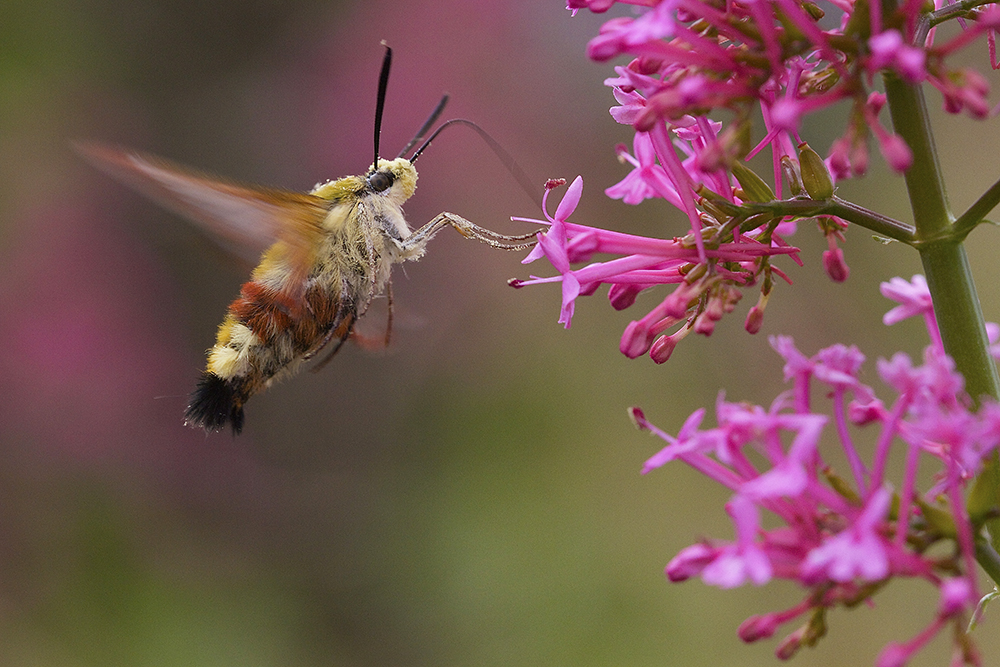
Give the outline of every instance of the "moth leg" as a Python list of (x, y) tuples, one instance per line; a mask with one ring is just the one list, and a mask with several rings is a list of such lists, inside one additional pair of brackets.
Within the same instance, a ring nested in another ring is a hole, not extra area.
[(387, 307), (386, 331), (384, 337), (380, 338), (376, 336), (367, 336), (362, 334), (355, 330), (350, 334), (350, 338), (360, 347), (370, 351), (384, 349), (388, 348), (391, 342), (391, 338), (393, 323), (393, 301), (392, 284), (390, 279), (386, 285)]
[[(352, 331), (352, 327), (348, 326), (344, 333), (340, 335), (339, 339), (327, 355), (309, 370), (315, 373), (323, 369), (333, 358), (343, 345), (346, 340), (351, 337)], [(333, 336), (334, 328), (327, 336), (327, 343)], [(314, 355), (319, 351), (325, 344), (310, 354)]]
[(399, 243), (404, 251), (419, 248), (425, 244), (445, 226), (450, 226), (467, 238), (478, 240), (496, 248), (510, 250), (524, 250), (532, 247), (536, 244), (535, 237), (539, 233), (547, 230), (543, 229), (520, 235), (505, 235), (483, 228), (456, 214), (448, 212), (443, 212)]
[(393, 304), (393, 294), (391, 276), (386, 285), (387, 305), (387, 312), (386, 331), (384, 339), (384, 345), (387, 349), (390, 345), (391, 339), (394, 313)]
[(316, 372), (324, 367), (336, 353), (351, 334), (357, 318), (357, 307), (350, 295), (351, 291), (345, 281), (342, 285), (341, 299), (342, 309), (321, 342), (303, 355), (303, 361), (308, 361), (326, 347), (337, 336), (339, 340), (331, 352), (315, 366), (310, 371)]
[(366, 235), (366, 248), (368, 257), (369, 283), (369, 292), (358, 316), (358, 318), (364, 315), (376, 296), (377, 284), (378, 278), (377, 274), (378, 270), (378, 260), (371, 236)]
[[(310, 370), (315, 373), (320, 371), (328, 364), (349, 338), (353, 338), (364, 346), (368, 345), (368, 339), (359, 335), (354, 330), (354, 324), (365, 314), (376, 295), (377, 279), (376, 271), (377, 263), (374, 246), (369, 242), (367, 246), (371, 278), (369, 286), (369, 293), (359, 312), (357, 308), (352, 305), (352, 312), (329, 329), (322, 342), (303, 356), (304, 361), (311, 359), (330, 343), (334, 338), (338, 338), (337, 342), (328, 354), (314, 366)], [(393, 319), (393, 308), (391, 276), (386, 286), (388, 301), (387, 328), (383, 345), (387, 348), (390, 342)], [(342, 302), (347, 302), (349, 291), (345, 283), (342, 290)]]

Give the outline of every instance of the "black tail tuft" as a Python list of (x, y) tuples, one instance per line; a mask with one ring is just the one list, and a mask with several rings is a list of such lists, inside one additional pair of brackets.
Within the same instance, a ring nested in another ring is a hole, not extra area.
[(246, 399), (238, 389), (235, 383), (224, 379), (213, 373), (205, 372), (191, 396), (190, 401), (185, 413), (185, 425), (203, 428), (207, 431), (218, 431), (224, 429), (229, 422), (235, 436), (241, 432), (244, 421), (243, 405)]

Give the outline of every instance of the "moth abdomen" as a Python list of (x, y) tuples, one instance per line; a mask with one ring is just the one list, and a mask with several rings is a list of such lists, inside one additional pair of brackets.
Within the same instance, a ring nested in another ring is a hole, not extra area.
[(276, 335), (292, 326), (293, 320), (292, 312), (301, 310), (301, 304), (286, 303), (277, 292), (255, 281), (248, 281), (241, 288), (240, 295), (229, 307), (229, 313), (239, 322), (243, 324), (265, 344)]
[(242, 390), (243, 378), (224, 379), (214, 373), (205, 371), (196, 388), (191, 394), (189, 404), (185, 412), (185, 424), (211, 431), (223, 430), (229, 424), (235, 436), (241, 432), (244, 421), (244, 412), (243, 405), (248, 397)]

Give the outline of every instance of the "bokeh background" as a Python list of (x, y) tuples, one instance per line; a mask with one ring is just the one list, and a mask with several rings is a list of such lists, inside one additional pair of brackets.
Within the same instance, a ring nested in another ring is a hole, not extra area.
[[(831, 285), (820, 269), (824, 240), (804, 227), (797, 238), (807, 267), (781, 263), (797, 284), (777, 286), (760, 336), (742, 331), (747, 302), (708, 339), (691, 336), (664, 367), (617, 352), (620, 330), (658, 296), (648, 295), (632, 312), (614, 313), (602, 295), (580, 300), (572, 330), (558, 326), (559, 288), (509, 289), (506, 279), (529, 274), (518, 257), (442, 232), (423, 260), (395, 274), (397, 325), (392, 349), (374, 354), (349, 345), (322, 373), (305, 373), (252, 400), (242, 438), (184, 429), (180, 417), (219, 320), (249, 270), (199, 231), (91, 169), (69, 150), (70, 139), (94, 138), (148, 150), (235, 179), (305, 190), (320, 180), (363, 171), (370, 162), (373, 107), (384, 38), (396, 49), (382, 136), (387, 155), (403, 146), (445, 90), (453, 97), (446, 116), (473, 118), (513, 154), (535, 182), (583, 174), (586, 186), (577, 221), (665, 237), (684, 231), (685, 221), (661, 202), (631, 208), (601, 193), (625, 174), (612, 149), (631, 134), (610, 119), (609, 66), (586, 61), (584, 47), (605, 17), (569, 14), (558, 0), (387, 2), (5, 0), (0, 9), (0, 664), (18, 666), (714, 665), (774, 664), (775, 640), (744, 647), (735, 632), (745, 617), (799, 601), (791, 585), (721, 592), (699, 583), (668, 584), (661, 568), (680, 548), (703, 536), (732, 537), (721, 490), (682, 466), (637, 474), (659, 443), (631, 428), (624, 409), (636, 404), (668, 432), (724, 388), (730, 399), (768, 403), (781, 389), (781, 362), (766, 344), (768, 334), (791, 334), (807, 354), (835, 342), (856, 343), (873, 359), (900, 349), (916, 356), (925, 342), (918, 322), (883, 328), (878, 282), (920, 270), (915, 254), (852, 229), (845, 247), (852, 272), (847, 285)], [(460, 128), (445, 133), (420, 160), (421, 185), (406, 210), (416, 225), (447, 209), (496, 230), (522, 231), (509, 215), (538, 215), (535, 206), (477, 137)], [(909, 638), (929, 621), (935, 599), (926, 587), (896, 583), (870, 608), (832, 614), (828, 639), (795, 658), (798, 665), (872, 664), (884, 642)], [(961, 212), (996, 177), (997, 134), (965, 119), (943, 118), (937, 137), (954, 207)], [(907, 220), (903, 184), (875, 158), (871, 179), (841, 185), (841, 195)], [(995, 230), (983, 229), (969, 246), (987, 318), (1000, 319)], [(822, 153), (842, 126), (838, 111), (811, 120), (805, 135)], [(989, 664), (998, 664), (995, 617), (979, 633)], [(934, 643), (917, 664), (945, 664), (947, 640)], [(967, 56), (982, 67), (984, 46)], [(871, 362), (866, 378), (880, 388)]]

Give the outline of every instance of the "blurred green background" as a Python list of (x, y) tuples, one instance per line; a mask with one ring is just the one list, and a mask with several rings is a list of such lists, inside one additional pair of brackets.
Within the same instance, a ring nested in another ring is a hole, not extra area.
[[(690, 336), (664, 367), (617, 352), (621, 329), (665, 293), (646, 295), (633, 310), (615, 314), (601, 295), (580, 301), (571, 331), (558, 326), (558, 287), (511, 290), (504, 281), (529, 274), (519, 258), (445, 232), (395, 279), (397, 325), (392, 349), (374, 354), (349, 345), (321, 374), (305, 373), (250, 401), (244, 436), (209, 435), (182, 427), (181, 413), (221, 318), (248, 272), (198, 231), (93, 170), (68, 150), (73, 138), (93, 138), (148, 150), (238, 180), (307, 190), (317, 181), (363, 171), (370, 162), (372, 117), (382, 38), (396, 50), (381, 141), (388, 155), (402, 147), (445, 90), (453, 97), (446, 116), (473, 118), (514, 155), (533, 179), (585, 176), (576, 221), (663, 237), (683, 232), (686, 222), (662, 201), (631, 208), (601, 193), (625, 174), (612, 149), (631, 135), (608, 117), (610, 66), (587, 62), (584, 47), (606, 16), (569, 15), (559, 0), (388, 2), (5, 0), (0, 9), (0, 665), (221, 665), (773, 665), (775, 640), (744, 647), (735, 632), (744, 617), (797, 603), (800, 593), (788, 584), (721, 592), (696, 582), (671, 586), (661, 568), (680, 549), (702, 536), (731, 537), (722, 491), (681, 466), (637, 474), (659, 443), (631, 428), (624, 409), (635, 404), (668, 432), (724, 388), (729, 398), (768, 404), (781, 388), (781, 362), (765, 337), (790, 333), (807, 354), (835, 342), (856, 343), (873, 359), (901, 349), (917, 356), (925, 342), (918, 322), (883, 328), (878, 282), (920, 270), (915, 254), (851, 229), (845, 249), (852, 272), (847, 285), (832, 285), (821, 272), (822, 238), (804, 225), (796, 238), (807, 267), (781, 263), (797, 284), (777, 286), (760, 336), (742, 331), (747, 302), (708, 339)], [(406, 210), (414, 225), (448, 209), (495, 230), (523, 231), (509, 215), (538, 215), (533, 204), (474, 134), (458, 129), (445, 133), (421, 159), (421, 185)], [(886, 641), (908, 639), (931, 619), (935, 595), (924, 586), (897, 582), (870, 608), (831, 615), (831, 637), (795, 658), (798, 665), (871, 664)], [(946, 118), (937, 136), (954, 206), (960, 212), (996, 177), (997, 136), (964, 119)], [(871, 179), (841, 185), (841, 195), (908, 220), (902, 183), (875, 158)], [(976, 231), (970, 249), (988, 319), (999, 320), (994, 230)], [(823, 153), (843, 125), (834, 112), (812, 120), (804, 136)], [(988, 657), (1000, 650), (994, 617), (978, 634)], [(923, 653), (917, 664), (945, 664), (947, 639)], [(968, 54), (979, 66), (987, 59), (983, 47)], [(865, 377), (881, 391), (871, 361)]]

